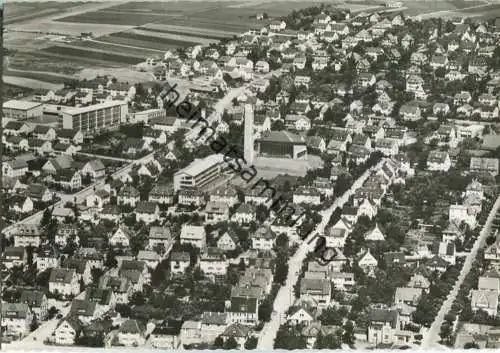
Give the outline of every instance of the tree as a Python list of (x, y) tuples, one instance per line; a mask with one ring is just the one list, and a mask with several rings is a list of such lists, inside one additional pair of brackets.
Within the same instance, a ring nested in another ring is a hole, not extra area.
[(218, 349), (222, 349), (224, 344), (223, 338), (221, 336), (217, 336), (214, 342), (214, 348)]
[(250, 336), (246, 341), (244, 345), (244, 348), (247, 350), (252, 350), (257, 348), (258, 340), (258, 338), (254, 336)]
[(281, 120), (274, 120), (271, 126), (271, 130), (274, 131), (280, 131), (285, 130), (285, 125), (283, 121)]
[(260, 321), (262, 321), (269, 322), (270, 320), (273, 309), (272, 304), (269, 299), (266, 298), (259, 306), (258, 311), (258, 317)]
[(256, 208), (256, 219), (261, 223), (263, 223), (269, 216), (269, 210), (265, 205), (261, 204), (259, 204)]
[(111, 247), (106, 255), (106, 257), (104, 265), (108, 268), (113, 268), (117, 266), (116, 252), (115, 254), (115, 252)]
[(30, 325), (30, 331), (32, 332), (36, 330), (39, 326), (38, 319), (37, 320), (37, 315), (35, 315), (34, 314), (33, 319)]
[(307, 341), (305, 337), (300, 334), (297, 330), (291, 327), (283, 326), (278, 330), (274, 344), (274, 349), (286, 349), (290, 350), (295, 349), (307, 349)]
[(279, 284), (284, 285), (287, 279), (288, 275), (288, 271), (289, 269), (288, 264), (285, 259), (281, 257), (277, 259), (277, 262), (275, 267), (274, 282)]
[(478, 349), (480, 348), (478, 344), (475, 342), (467, 342), (466, 344), (465, 342), (464, 349)]
[(340, 349), (341, 347), (341, 341), (338, 334), (330, 334), (324, 335), (320, 333), (317, 338), (314, 348), (317, 349)]
[(104, 271), (102, 269), (98, 268), (92, 268), (91, 271), (92, 279), (93, 283), (98, 283), (98, 282), (100, 278), (104, 273)]
[(49, 224), (52, 217), (52, 212), (50, 208), (46, 208), (44, 212), (43, 211), (43, 216), (41, 222), (42, 227), (47, 225)]
[(440, 333), (439, 334), (443, 342), (447, 342), (450, 338), (451, 334), (453, 333), (453, 329), (451, 325), (447, 322), (446, 322), (444, 323), (443, 323), (440, 329)]
[(120, 314), (121, 317), (128, 318), (132, 315), (131, 314), (132, 309), (130, 305), (126, 304), (116, 304), (115, 309), (116, 312)]
[(275, 246), (278, 253), (287, 254), (289, 249), (289, 241), (288, 237), (285, 233), (281, 233), (276, 237), (276, 241)]
[(226, 350), (232, 350), (237, 349), (239, 348), (239, 344), (237, 342), (234, 337), (231, 337), (227, 339), (226, 342), (224, 342), (223, 348)]
[(351, 346), (353, 345), (355, 341), (354, 330), (354, 325), (352, 321), (347, 321), (344, 326), (344, 332), (342, 338), (343, 343), (347, 344)]
[(80, 292), (84, 292), (86, 288), (85, 281), (84, 283), (83, 278), (80, 278), (79, 284), (80, 286)]

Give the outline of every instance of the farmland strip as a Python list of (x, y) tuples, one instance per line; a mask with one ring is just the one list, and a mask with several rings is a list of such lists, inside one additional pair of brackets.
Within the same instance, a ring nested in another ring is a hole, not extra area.
[(136, 64), (144, 60), (135, 57), (109, 53), (95, 51), (91, 51), (83, 49), (78, 49), (73, 47), (57, 46), (53, 46), (41, 50), (48, 53), (59, 54), (65, 56), (72, 56), (81, 59), (88, 59), (111, 62), (129, 64)]
[(170, 30), (160, 29), (156, 29), (145, 27), (138, 27), (137, 29), (153, 32), (166, 33), (166, 34), (183, 35), (183, 36), (190, 35), (194, 35), (197, 37), (209, 39), (222, 39), (230, 37), (231, 36), (218, 35), (212, 34), (214, 35), (200, 33), (192, 32), (185, 32)]
[(184, 47), (196, 44), (201, 44), (197, 41), (184, 41), (167, 38), (160, 37), (154, 36), (147, 36), (134, 33), (126, 32), (118, 32), (108, 35), (111, 37), (123, 38), (130, 39), (147, 42), (154, 43), (166, 44), (175, 46)]

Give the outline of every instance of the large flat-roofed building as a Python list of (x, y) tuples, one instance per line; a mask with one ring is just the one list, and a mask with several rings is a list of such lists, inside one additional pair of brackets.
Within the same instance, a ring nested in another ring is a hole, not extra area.
[(83, 107), (64, 109), (61, 110), (62, 123), (61, 125), (63, 129), (82, 131), (82, 133), (92, 135), (104, 131), (119, 127), (123, 123), (125, 123), (128, 115), (128, 104), (124, 101), (110, 101), (99, 104)]
[(182, 190), (199, 189), (217, 178), (222, 174), (224, 167), (224, 162), (223, 155), (219, 154), (215, 154), (201, 159), (196, 159), (189, 165), (183, 169), (174, 174), (174, 191)]
[(257, 154), (262, 157), (286, 158), (295, 159), (303, 159), (307, 158), (307, 148), (305, 139), (298, 135), (285, 131), (271, 131), (262, 134), (260, 138), (257, 141)]
[(34, 102), (19, 100), (9, 100), (3, 104), (3, 113), (5, 118), (9, 118), (19, 120), (25, 120), (31, 118), (37, 118), (43, 116), (43, 104), (38, 102)]

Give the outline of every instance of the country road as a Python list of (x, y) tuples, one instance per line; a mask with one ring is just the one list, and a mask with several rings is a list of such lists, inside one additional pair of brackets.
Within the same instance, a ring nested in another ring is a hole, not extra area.
[(432, 349), (441, 347), (438, 343), (440, 339), (439, 334), (441, 326), (444, 321), (444, 317), (450, 310), (458, 294), (461, 285), (471, 269), (473, 262), (477, 256), (479, 250), (484, 246), (486, 239), (491, 234), (491, 227), (500, 206), (500, 195), (493, 206), (476, 242), (475, 242), (471, 252), (467, 256), (457, 281), (455, 285), (440, 309), (436, 317), (429, 330), (424, 335), (421, 346), (425, 349)]
[(323, 220), (316, 227), (314, 231), (304, 240), (293, 256), (289, 259), (289, 270), (286, 283), (280, 289), (274, 302), (274, 312), (270, 321), (264, 325), (260, 335), (257, 348), (260, 349), (274, 349), (274, 342), (277, 332), (285, 317), (287, 311), (293, 303), (295, 297), (293, 291), (302, 267), (303, 261), (309, 252), (313, 250), (316, 244), (312, 241), (316, 234), (322, 234), (334, 211), (337, 207), (342, 208), (349, 198), (356, 190), (360, 188), (369, 176), (371, 171), (382, 165), (386, 159), (383, 159), (377, 166), (373, 167), (368, 170), (354, 182), (350, 189), (344, 193), (341, 197), (337, 198), (330, 207), (320, 212)]

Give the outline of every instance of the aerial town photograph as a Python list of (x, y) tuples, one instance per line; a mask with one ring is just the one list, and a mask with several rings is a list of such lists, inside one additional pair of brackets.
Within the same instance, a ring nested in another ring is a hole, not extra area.
[(78, 351), (98, 348), (144, 350), (404, 349), (500, 349), (500, 15), (500, 0), (279, 0), (49, 1), (9, 0), (0, 5), (0, 159), (0, 350)]

